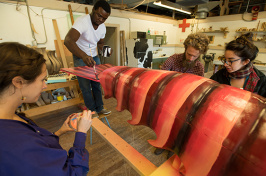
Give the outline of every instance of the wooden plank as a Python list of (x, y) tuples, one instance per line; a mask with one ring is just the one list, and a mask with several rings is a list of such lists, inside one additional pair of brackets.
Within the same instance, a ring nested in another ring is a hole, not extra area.
[[(69, 57), (67, 56), (72, 57), (73, 57), (73, 54), (69, 51), (65, 45), (63, 45), (64, 52), (66, 57)], [(59, 47), (58, 44), (57, 40), (54, 40), (54, 41), (56, 52), (57, 57), (61, 58), (60, 55)], [(64, 43), (64, 40), (61, 40), (61, 43)], [(73, 58), (72, 61), (73, 63)]]
[[(173, 167), (173, 163), (176, 156), (177, 155), (174, 155), (171, 157), (165, 162), (154, 171), (150, 176), (161, 176), (165, 175), (170, 176), (181, 176), (181, 175), (178, 170)], [(178, 164), (180, 164), (179, 162)]]
[(126, 50), (125, 31), (123, 30), (121, 31), (120, 32), (120, 55), (121, 53), (120, 60), (121, 65), (120, 63), (120, 65), (125, 66), (127, 66), (128, 62), (127, 64), (126, 57)]
[(102, 119), (102, 118), (110, 116), (112, 113), (110, 113), (106, 115), (104, 114), (97, 114), (99, 115), (98, 119)]
[(79, 99), (81, 98), (75, 98), (73, 99), (72, 99), (60, 102), (53, 104), (46, 105), (24, 111), (23, 111), (28, 117), (32, 117), (33, 116), (38, 115), (49, 112), (64, 108), (69, 107), (67, 106), (71, 106), (81, 103), (85, 102), (82, 100)]
[(86, 6), (85, 8), (85, 13), (88, 14), (89, 14), (88, 8)]
[(124, 66), (128, 66), (128, 60), (126, 60), (126, 46), (125, 35), (125, 31), (123, 31), (122, 39), (123, 45), (123, 56)]
[(59, 49), (63, 64), (64, 67), (67, 68), (68, 68), (68, 67), (67, 63), (66, 58), (63, 47), (63, 42), (62, 44), (61, 39), (57, 23), (55, 19), (51, 20), (53, 21), (53, 24), (56, 36)]
[(47, 84), (47, 88), (42, 91), (45, 91), (52, 90), (64, 87), (75, 86), (73, 85), (78, 85), (78, 81), (76, 80), (73, 80), (65, 82), (51, 84)]
[[(72, 54), (67, 48), (64, 44), (63, 46), (64, 52), (66, 59), (67, 64), (69, 68), (72, 67), (74, 67), (73, 59), (73, 55)], [(58, 59), (62, 62), (63, 62), (61, 57), (60, 54), (58, 43), (58, 41), (56, 40), (54, 40), (55, 47), (57, 59)], [(61, 40), (61, 43), (64, 43), (64, 40)]]
[(125, 61), (124, 56), (124, 50), (123, 49), (124, 45), (123, 41), (124, 43), (123, 39), (124, 31), (120, 31), (120, 60), (121, 66), (125, 66), (125, 62), (123, 61)]
[(74, 23), (74, 19), (72, 11), (71, 4), (69, 4), (68, 7), (70, 15), (72, 26)]
[(142, 155), (135, 149), (131, 146), (113, 131), (103, 123), (97, 118), (93, 118), (92, 126), (97, 133), (105, 140), (110, 143), (112, 147), (118, 151), (126, 160), (132, 167), (133, 169), (141, 175), (150, 175), (157, 167)]

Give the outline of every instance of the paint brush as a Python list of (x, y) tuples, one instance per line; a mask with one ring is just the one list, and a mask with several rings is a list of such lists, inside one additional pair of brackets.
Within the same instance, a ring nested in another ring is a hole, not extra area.
[(94, 63), (93, 67), (96, 79), (99, 80), (98, 75), (96, 73), (95, 64), (97, 63)]
[[(95, 68), (96, 62), (94, 60), (93, 70), (94, 68), (95, 77), (98, 81), (99, 80), (98, 75), (96, 73), (96, 69)], [(91, 57), (92, 57), (92, 53), (91, 50), (90, 45), (89, 45)]]

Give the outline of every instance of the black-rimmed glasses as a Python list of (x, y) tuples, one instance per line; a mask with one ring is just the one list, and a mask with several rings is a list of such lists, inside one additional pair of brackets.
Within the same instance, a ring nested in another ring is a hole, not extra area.
[(226, 59), (221, 59), (221, 61), (224, 65), (225, 63), (230, 66), (231, 66), (233, 62), (235, 62), (239, 60), (242, 60), (240, 59), (235, 60), (231, 61), (227, 61)]

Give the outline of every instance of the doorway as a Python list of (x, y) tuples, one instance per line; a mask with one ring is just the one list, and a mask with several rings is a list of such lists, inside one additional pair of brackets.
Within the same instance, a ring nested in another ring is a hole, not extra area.
[(116, 24), (104, 24), (106, 25), (106, 29), (105, 44), (106, 45), (110, 46), (112, 49), (112, 55), (110, 57), (106, 57), (102, 58), (102, 64), (107, 64), (107, 63), (111, 64), (115, 66), (119, 66), (120, 65), (120, 61), (119, 48), (120, 48), (119, 37), (120, 25)]

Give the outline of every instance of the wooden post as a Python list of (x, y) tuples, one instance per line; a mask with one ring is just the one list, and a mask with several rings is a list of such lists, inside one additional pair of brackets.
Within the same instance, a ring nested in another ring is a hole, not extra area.
[(70, 15), (72, 26), (74, 24), (74, 20), (71, 6), (69, 3), (68, 7)]
[(229, 12), (228, 2), (229, 4), (228, 0), (220, 0), (220, 5), (219, 3), (220, 9), (220, 16), (223, 16), (225, 12), (225, 8), (226, 9), (226, 13), (228, 16)]
[(88, 8), (86, 6), (85, 8), (85, 13), (88, 14), (89, 14)]
[(57, 23), (55, 19), (51, 20), (53, 21), (53, 24), (56, 36), (59, 49), (63, 64), (64, 68), (68, 68), (68, 64), (67, 63), (66, 58), (63, 47), (63, 44), (61, 40), (60, 34), (59, 32)]
[(123, 53), (123, 43), (122, 39), (123, 31), (120, 31), (120, 60), (121, 66), (124, 66), (124, 62)]
[(120, 56), (121, 66), (125, 66), (126, 64), (125, 65), (126, 61), (126, 57), (125, 44), (125, 31), (120, 31)]

